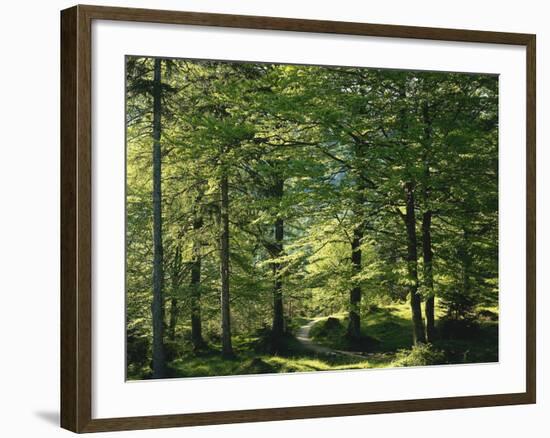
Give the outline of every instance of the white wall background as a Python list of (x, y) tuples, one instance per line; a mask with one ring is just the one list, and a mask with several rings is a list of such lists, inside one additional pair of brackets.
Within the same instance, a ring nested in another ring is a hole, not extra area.
[[(3, 2), (0, 20), (0, 127), (0, 295), (0, 435), (10, 437), (36, 437), (45, 438), (70, 435), (58, 427), (59, 381), (59, 49), (59, 10), (73, 5), (71, 1), (58, 0), (42, 1)], [(542, 149), (550, 129), (542, 123), (550, 117), (545, 111), (550, 100), (550, 89), (544, 81), (550, 77), (548, 60), (550, 40), (549, 14), (544, 1), (464, 0), (450, 2), (419, 0), (393, 0), (362, 2), (355, 0), (278, 1), (224, 0), (112, 0), (108, 2), (87, 2), (96, 4), (288, 17), (536, 33), (538, 40), (537, 64), (538, 86), (538, 287), (539, 404), (533, 406), (506, 407), (235, 425), (103, 434), (109, 436), (176, 437), (258, 437), (304, 436), (331, 437), (354, 433), (360, 436), (457, 437), (545, 437), (550, 429), (550, 385), (545, 378), (545, 370), (550, 364), (549, 349), (542, 349), (550, 327), (543, 319), (550, 309), (544, 294), (549, 282), (548, 263), (545, 256), (550, 246), (550, 233), (544, 226), (550, 219), (550, 210), (544, 201), (549, 194), (544, 170), (550, 166), (550, 155)]]

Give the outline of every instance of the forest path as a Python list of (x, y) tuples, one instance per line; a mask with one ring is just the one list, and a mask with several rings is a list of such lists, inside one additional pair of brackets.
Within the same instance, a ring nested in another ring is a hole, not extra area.
[(366, 359), (366, 356), (360, 353), (353, 352), (341, 350), (337, 350), (321, 345), (314, 343), (310, 335), (310, 331), (313, 326), (319, 320), (315, 319), (302, 326), (297, 330), (296, 337), (299, 342), (307, 349), (318, 354), (333, 355), (342, 355), (357, 358)]

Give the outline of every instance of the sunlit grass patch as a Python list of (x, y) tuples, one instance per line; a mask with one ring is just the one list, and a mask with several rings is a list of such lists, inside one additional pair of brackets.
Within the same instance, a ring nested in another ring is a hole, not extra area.
[[(261, 336), (235, 336), (233, 340), (236, 356), (232, 359), (225, 359), (219, 354), (220, 345), (213, 343), (203, 350), (195, 353), (189, 351), (170, 363), (171, 377), (200, 377), (286, 373), (334, 371), (413, 366), (424, 366), (440, 364), (484, 362), (492, 362), (498, 360), (498, 322), (488, 318), (480, 323), (478, 336), (474, 339), (438, 339), (431, 345), (422, 345), (413, 347), (410, 309), (407, 302), (373, 307), (368, 313), (362, 316), (362, 336), (378, 339), (371, 351), (357, 352), (346, 351), (347, 346), (345, 336), (347, 324), (347, 314), (341, 313), (315, 319), (310, 335), (315, 343), (331, 347), (332, 351), (322, 353), (309, 350), (289, 332), (284, 339), (284, 347), (280, 353), (275, 354), (257, 347), (263, 343)], [(128, 379), (150, 378), (149, 367), (138, 369), (129, 368)], [(295, 332), (302, 326), (308, 323), (311, 319), (300, 318), (292, 322)], [(493, 308), (485, 310), (495, 313), (499, 310)]]

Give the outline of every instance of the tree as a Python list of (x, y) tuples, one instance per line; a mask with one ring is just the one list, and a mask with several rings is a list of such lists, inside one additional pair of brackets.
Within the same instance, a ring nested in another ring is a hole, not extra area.
[(220, 196), (220, 267), (221, 289), (221, 316), (222, 338), (222, 356), (231, 357), (233, 353), (231, 338), (230, 313), (230, 288), (229, 283), (230, 279), (229, 264), (229, 193), (229, 186), (228, 177), (226, 171), (222, 170), (219, 184)]
[(193, 345), (195, 350), (199, 350), (205, 346), (205, 344), (202, 333), (201, 302), (201, 280), (202, 258), (202, 238), (201, 234), (204, 222), (202, 216), (198, 210), (197, 205), (200, 205), (201, 199), (203, 195), (199, 188), (199, 194), (196, 198), (192, 220), (193, 237), (192, 250), (192, 255), (190, 280), (191, 298), (191, 334)]
[[(408, 331), (399, 337), (405, 349), (416, 343), (444, 344), (451, 320), (477, 322), (485, 306), (496, 306), (498, 299), (498, 160), (498, 81), (492, 76), (357, 68), (175, 60), (129, 57), (127, 64), (127, 268), (129, 373), (146, 376), (151, 362), (153, 377), (161, 376), (160, 362), (174, 370), (190, 363), (206, 348), (217, 348), (226, 359), (235, 356), (234, 345), (244, 364), (253, 353), (292, 354), (293, 342), (288, 342), (301, 318), (331, 317), (338, 319), (338, 349), (375, 349), (372, 337), (386, 338), (377, 333), (378, 321), (394, 306), (400, 308), (399, 325)], [(150, 356), (144, 362), (136, 359), (145, 349)], [(411, 324), (400, 323), (405, 316)]]
[(409, 280), (409, 288), (410, 302), (413, 325), (413, 341), (415, 344), (424, 342), (425, 338), (424, 323), (422, 318), (421, 303), (422, 299), (419, 293), (418, 264), (416, 227), (415, 200), (415, 185), (411, 182), (405, 183), (406, 206), (406, 212), (404, 216), (404, 220), (407, 232), (407, 265)]
[(153, 296), (151, 307), (153, 326), (153, 343), (152, 362), (153, 378), (161, 378), (165, 376), (166, 372), (164, 341), (164, 280), (163, 257), (162, 224), (162, 171), (161, 128), (162, 74), (162, 59), (156, 58), (154, 62), (153, 95), (153, 193)]

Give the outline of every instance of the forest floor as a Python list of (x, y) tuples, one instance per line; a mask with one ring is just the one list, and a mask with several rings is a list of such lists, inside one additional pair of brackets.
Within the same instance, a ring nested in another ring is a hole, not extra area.
[(314, 319), (299, 328), (296, 333), (296, 339), (303, 345), (305, 349), (321, 355), (340, 355), (365, 359), (364, 357), (367, 353), (354, 352), (336, 349), (321, 345), (314, 342), (311, 336), (311, 330), (315, 324), (321, 320), (319, 319)]
[[(291, 332), (284, 338), (282, 348), (275, 354), (265, 348), (265, 340), (261, 336), (233, 336), (235, 358), (227, 359), (221, 357), (218, 344), (211, 344), (203, 351), (195, 353), (186, 350), (170, 363), (171, 377), (195, 377), (318, 371), (446, 364), (494, 362), (498, 360), (498, 323), (495, 319), (496, 312), (492, 313), (493, 317), (481, 321), (475, 332), (470, 333), (467, 337), (437, 340), (433, 346), (412, 349), (412, 333), (409, 306), (405, 302), (374, 308), (362, 318), (362, 341), (351, 345), (345, 339), (346, 315), (340, 314), (312, 319), (298, 318), (291, 322)], [(142, 379), (148, 376), (128, 374), (130, 379)]]

